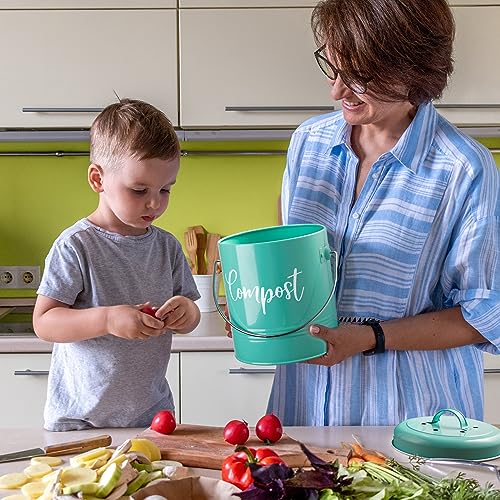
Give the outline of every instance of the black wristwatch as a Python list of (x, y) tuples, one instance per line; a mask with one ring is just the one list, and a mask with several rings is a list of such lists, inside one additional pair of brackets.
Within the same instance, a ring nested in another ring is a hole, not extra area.
[(367, 320), (360, 323), (363, 325), (367, 325), (372, 327), (375, 337), (375, 347), (369, 350), (363, 351), (363, 355), (368, 356), (376, 354), (380, 354), (385, 352), (385, 337), (384, 332), (381, 326), (379, 321), (373, 320)]

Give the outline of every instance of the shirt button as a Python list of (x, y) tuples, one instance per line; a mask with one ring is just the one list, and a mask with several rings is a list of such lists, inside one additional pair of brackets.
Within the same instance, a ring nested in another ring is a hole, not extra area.
[(372, 178), (377, 179), (379, 177), (379, 173), (373, 173), (372, 176)]
[(359, 218), (359, 214), (358, 213), (354, 213), (352, 216), (353, 219), (357, 219)]

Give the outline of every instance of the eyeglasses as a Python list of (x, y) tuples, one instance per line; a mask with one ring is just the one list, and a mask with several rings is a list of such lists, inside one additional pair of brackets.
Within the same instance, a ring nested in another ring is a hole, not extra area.
[[(326, 47), (326, 43), (314, 52), (314, 56), (318, 65), (325, 76), (330, 80), (335, 81), (341, 72), (330, 62), (326, 56), (322, 54)], [(355, 94), (364, 94), (367, 89), (367, 83), (372, 79), (367, 79), (363, 82), (352, 82), (346, 81), (341, 75), (341, 78), (345, 85), (352, 90)]]

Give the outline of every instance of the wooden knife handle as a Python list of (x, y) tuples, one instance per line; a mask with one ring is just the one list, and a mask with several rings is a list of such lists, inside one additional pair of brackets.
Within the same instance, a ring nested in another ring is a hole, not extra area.
[(112, 440), (111, 436), (107, 435), (101, 435), (90, 438), (76, 441), (61, 443), (44, 447), (46, 454), (52, 456), (78, 453), (90, 450), (95, 448), (108, 446), (111, 444)]

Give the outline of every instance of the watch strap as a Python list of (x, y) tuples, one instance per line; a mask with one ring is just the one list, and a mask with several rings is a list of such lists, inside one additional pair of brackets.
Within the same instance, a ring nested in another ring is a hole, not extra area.
[(368, 320), (363, 322), (360, 324), (370, 326), (373, 330), (375, 337), (375, 347), (369, 350), (363, 351), (363, 355), (368, 356), (376, 354), (380, 354), (385, 352), (385, 337), (383, 329), (379, 321), (373, 320)]

